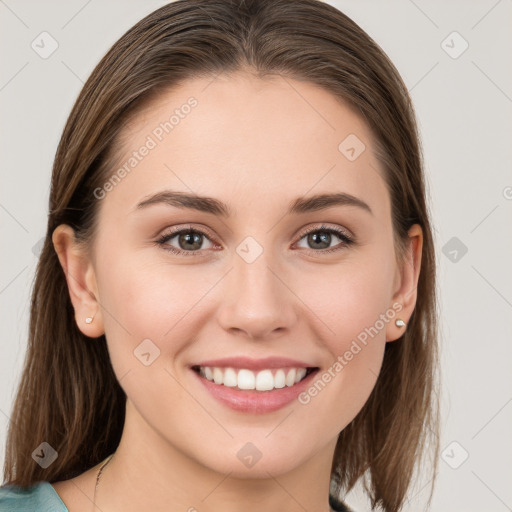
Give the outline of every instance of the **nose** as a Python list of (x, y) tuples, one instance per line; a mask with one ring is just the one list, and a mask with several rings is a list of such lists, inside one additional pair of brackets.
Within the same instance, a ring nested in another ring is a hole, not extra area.
[(242, 335), (251, 340), (266, 340), (282, 336), (292, 327), (298, 316), (296, 308), (298, 300), (293, 292), (285, 274), (275, 262), (270, 262), (265, 250), (255, 261), (249, 263), (237, 254), (234, 256), (232, 269), (223, 281), (221, 304), (218, 313), (218, 320), (222, 328), (233, 334)]

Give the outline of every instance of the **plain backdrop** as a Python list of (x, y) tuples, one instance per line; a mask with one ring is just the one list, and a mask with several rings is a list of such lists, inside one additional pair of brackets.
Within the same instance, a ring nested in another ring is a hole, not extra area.
[[(511, 0), (454, 1), (438, 0), (329, 1), (351, 17), (381, 45), (400, 71), (413, 97), (422, 136), (439, 263), (439, 288), (441, 304), (442, 382), (442, 454), (432, 510), (436, 512), (498, 512), (512, 510), (512, 283), (512, 171), (512, 69)], [(166, 2), (155, 0), (70, 0), (66, 1), (0, 0), (0, 139), (1, 155), (0, 222), (1, 259), (0, 270), (1, 338), (0, 377), (0, 460), (3, 464), (6, 434), (15, 387), (19, 378), (26, 346), (30, 293), (40, 241), (45, 232), (51, 165), (65, 121), (84, 81), (107, 50), (131, 25)], [(405, 511), (423, 510), (429, 482), (419, 479)], [(346, 501), (360, 512), (370, 509), (359, 490), (351, 494)], [(44, 36), (46, 52), (59, 45), (46, 59), (32, 47)]]

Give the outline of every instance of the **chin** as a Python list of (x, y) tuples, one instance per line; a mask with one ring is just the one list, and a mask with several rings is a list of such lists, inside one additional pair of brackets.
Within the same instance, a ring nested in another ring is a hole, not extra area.
[(221, 447), (213, 452), (209, 450), (202, 451), (200, 457), (196, 459), (200, 464), (216, 472), (236, 478), (246, 479), (251, 478), (262, 479), (285, 474), (299, 467), (307, 458), (307, 453), (315, 454), (313, 446), (309, 451), (304, 445), (304, 440), (293, 443), (289, 438), (284, 441), (272, 442), (264, 438), (268, 433), (261, 435), (260, 441), (253, 434), (252, 441), (241, 441), (240, 438), (230, 441), (230, 446)]

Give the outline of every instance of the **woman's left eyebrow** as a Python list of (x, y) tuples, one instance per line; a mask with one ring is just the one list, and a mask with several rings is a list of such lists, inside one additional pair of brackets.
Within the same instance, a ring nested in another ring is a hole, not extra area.
[[(157, 204), (165, 204), (175, 207), (185, 209), (191, 209), (223, 217), (230, 217), (233, 213), (227, 204), (215, 198), (204, 196), (200, 196), (196, 194), (169, 190), (165, 190), (147, 197), (137, 204), (133, 211), (136, 211)], [(297, 198), (291, 202), (288, 210), (288, 214), (302, 214), (314, 211), (318, 211), (336, 206), (351, 206), (359, 208), (373, 215), (371, 208), (366, 202), (352, 195), (345, 193), (331, 193), (329, 194), (318, 194), (308, 197), (301, 197)]]
[(288, 213), (294, 214), (298, 214), (321, 210), (337, 206), (350, 206), (357, 207), (373, 215), (373, 213), (369, 205), (362, 200), (352, 195), (339, 192), (341, 193), (319, 194), (308, 197), (300, 197), (293, 201)]

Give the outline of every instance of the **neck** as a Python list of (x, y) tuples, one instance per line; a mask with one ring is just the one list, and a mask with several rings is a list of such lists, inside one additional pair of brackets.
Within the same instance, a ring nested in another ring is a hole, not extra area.
[(257, 478), (238, 475), (235, 471), (219, 472), (207, 467), (174, 446), (149, 427), (128, 400), (126, 411), (125, 425), (120, 443), (113, 457), (103, 470), (97, 492), (96, 503), (99, 509), (128, 512), (146, 510), (172, 512), (211, 512), (221, 510), (228, 512), (240, 511), (241, 503), (245, 512), (254, 512), (264, 510), (270, 512), (303, 512), (307, 510), (326, 512), (330, 510), (328, 502), (330, 471), (336, 440), (323, 447), (311, 458), (302, 462), (296, 467), (285, 472), (276, 467), (260, 470)]

